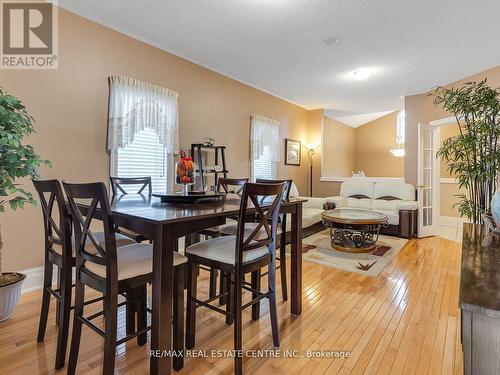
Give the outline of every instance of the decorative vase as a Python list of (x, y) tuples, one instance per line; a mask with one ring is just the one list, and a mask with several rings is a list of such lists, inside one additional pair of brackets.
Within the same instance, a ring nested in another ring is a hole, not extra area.
[(3, 276), (4, 282), (0, 286), (0, 322), (7, 320), (12, 314), (18, 302), (20, 296), (22, 284), (27, 275), (16, 273), (4, 273)]
[(180, 186), (182, 186), (182, 192), (185, 196), (189, 194), (189, 187), (195, 184), (196, 180), (196, 172), (195, 174), (196, 167), (191, 157), (186, 156), (185, 152), (181, 151), (181, 156), (180, 161), (176, 162), (175, 168), (176, 170), (176, 178), (175, 183)]
[(497, 227), (500, 228), (500, 191), (497, 191), (493, 196), (491, 203), (491, 210), (492, 216), (495, 222)]

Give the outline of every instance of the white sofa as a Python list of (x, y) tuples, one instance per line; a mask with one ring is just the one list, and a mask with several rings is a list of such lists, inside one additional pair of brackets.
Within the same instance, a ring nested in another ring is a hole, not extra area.
[(326, 198), (312, 197), (301, 197), (295, 184), (293, 182), (290, 191), (290, 198), (300, 197), (308, 200), (303, 203), (302, 217), (302, 221), (303, 237), (306, 237), (324, 229), (322, 222), (322, 218), (321, 214), (325, 211)]
[(416, 216), (418, 204), (415, 198), (415, 189), (413, 185), (401, 182), (377, 182), (355, 181), (350, 181), (342, 183), (339, 196), (326, 197), (328, 208), (351, 208), (371, 210), (384, 214), (388, 219), (389, 226), (383, 232), (409, 238), (415, 235), (416, 223)]

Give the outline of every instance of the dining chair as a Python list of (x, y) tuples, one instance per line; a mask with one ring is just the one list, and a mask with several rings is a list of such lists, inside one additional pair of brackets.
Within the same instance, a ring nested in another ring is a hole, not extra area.
[[(68, 337), (70, 312), (72, 308), (71, 304), (72, 292), (72, 270), (75, 265), (74, 239), (72, 233), (71, 219), (59, 180), (54, 179), (49, 180), (33, 180), (34, 187), (38, 193), (43, 216), (44, 228), (44, 273), (41, 310), (38, 331), (37, 342), (44, 342), (50, 304), (50, 297), (53, 296), (57, 299), (56, 320), (58, 327), (55, 369), (64, 367)], [(119, 234), (115, 234), (115, 239), (117, 246), (121, 246), (133, 243), (130, 239)], [(57, 287), (53, 288), (52, 283), (54, 266), (57, 266)], [(95, 238), (100, 243), (104, 243), (104, 232), (95, 232)], [(86, 305), (103, 299), (97, 298), (85, 302)], [(86, 246), (91, 245), (87, 242)]]
[[(226, 323), (230, 324), (234, 323), (234, 351), (239, 354), (242, 350), (242, 310), (252, 305), (252, 318), (254, 318), (255, 306), (262, 298), (268, 298), (274, 348), (279, 347), (278, 326), (275, 292), (275, 247), (278, 219), (285, 183), (279, 184), (268, 184), (246, 183), (243, 189), (236, 235), (219, 237), (189, 246), (185, 252), (188, 258), (187, 305), (186, 330), (186, 345), (187, 349), (193, 349), (195, 345), (196, 311), (197, 307), (206, 307), (226, 316)], [(225, 310), (210, 304), (220, 296), (215, 296), (204, 301), (197, 299), (197, 268), (201, 265), (211, 267), (230, 275), (230, 287), (228, 291), (220, 291), (228, 296)], [(247, 236), (247, 225), (255, 223), (246, 222), (248, 218), (249, 202), (255, 207), (258, 224)], [(261, 291), (256, 281), (261, 279), (258, 274), (262, 268), (268, 266), (268, 291)], [(235, 374), (242, 374), (242, 357), (235, 354)], [(243, 305), (242, 300), (243, 289), (252, 293), (251, 301)], [(252, 276), (252, 283), (245, 282), (244, 276), (250, 272)], [(266, 201), (260, 198), (267, 197)]]
[[(149, 196), (152, 192), (152, 181), (151, 177), (112, 177), (111, 175), (110, 180), (113, 197), (122, 195), (135, 194), (143, 194), (146, 188)], [(117, 228), (118, 232), (132, 239), (136, 242), (142, 242), (149, 239), (144, 236), (140, 234), (121, 228)], [(133, 188), (133, 192), (126, 190), (125, 185)]]
[[(276, 268), (280, 270), (281, 289), (283, 301), (287, 301), (288, 297), (287, 288), (286, 263), (286, 247), (287, 215), (283, 213), (280, 217), (280, 226), (278, 227), (277, 234), (280, 240), (279, 249), (279, 254), (276, 258), (279, 262)], [(289, 198), (292, 181), (291, 179), (256, 179), (256, 183), (272, 184), (281, 183), (285, 183), (285, 189), (283, 195), (283, 200), (288, 202)], [(233, 223), (221, 225), (219, 229), (220, 235), (235, 235), (237, 231), (237, 224)], [(247, 232), (250, 233), (258, 223), (247, 225)], [(265, 277), (265, 273), (260, 276)], [(262, 227), (261, 231), (263, 231)]]
[(152, 194), (152, 181), (151, 177), (110, 177), (111, 186), (113, 195), (124, 194), (122, 195), (131, 194), (131, 193), (124, 189), (124, 186), (132, 186), (136, 188), (134, 194), (142, 194), (145, 189), (148, 188), (148, 194)]
[[(72, 184), (63, 182), (73, 218), (76, 244), (76, 277), (75, 304), (71, 345), (67, 374), (75, 374), (81, 337), (83, 323), (104, 338), (103, 375), (114, 374), (116, 347), (136, 336), (139, 346), (147, 343), (147, 332), (151, 327), (147, 326), (147, 291), (147, 283), (152, 282), (152, 258), (153, 248), (151, 244), (136, 243), (122, 247), (117, 251), (112, 214), (105, 185), (101, 183)], [(176, 288), (174, 293), (173, 340), (173, 349), (182, 353), (184, 328), (183, 310), (184, 272), (186, 257), (174, 251), (174, 284)], [(132, 303), (137, 320), (137, 326), (133, 333), (127, 334), (122, 338), (117, 338), (118, 307)], [(104, 295), (104, 310), (90, 315), (84, 315), (84, 300), (86, 288), (90, 288)], [(101, 219), (104, 230), (105, 240), (103, 244), (99, 243), (90, 227), (96, 214)], [(177, 370), (183, 367), (183, 355), (173, 358), (173, 367)], [(104, 331), (96, 325), (91, 320), (104, 315)], [(129, 298), (124, 302), (118, 303), (118, 294), (126, 294)], [(95, 249), (92, 253), (85, 245), (88, 238)], [(81, 204), (88, 203), (87, 207)]]
[[(216, 191), (227, 195), (232, 194), (240, 198), (244, 185), (248, 182), (249, 178), (226, 178), (220, 177), (217, 182)], [(228, 218), (229, 223), (209, 228), (199, 232), (201, 234), (206, 236), (206, 238), (215, 238), (221, 236), (221, 228), (224, 228), (226, 225), (237, 224), (237, 218), (233, 217), (234, 218)], [(199, 267), (210, 271), (209, 288), (209, 298), (213, 297), (216, 293), (216, 288), (218, 275), (218, 271), (213, 269), (207, 269), (203, 267)], [(221, 274), (220, 278), (219, 287), (223, 290), (227, 290), (227, 277)], [(220, 300), (220, 305), (225, 304), (225, 297), (223, 296)]]

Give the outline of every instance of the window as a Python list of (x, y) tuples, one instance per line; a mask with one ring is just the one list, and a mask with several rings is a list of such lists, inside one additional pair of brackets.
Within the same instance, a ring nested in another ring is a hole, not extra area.
[[(144, 82), (121, 76), (111, 76), (110, 81), (108, 148), (111, 154), (111, 176), (124, 177), (152, 177), (152, 191), (167, 191), (173, 188), (173, 155), (178, 149), (178, 94), (174, 91)], [(133, 192), (137, 191), (136, 187), (130, 185), (128, 191)]]
[[(167, 165), (168, 163), (166, 149), (164, 145), (160, 144), (158, 135), (152, 129), (146, 129), (136, 134), (132, 143), (125, 147), (117, 150), (116, 155), (116, 176), (125, 177), (141, 177), (150, 176), (152, 179), (152, 191), (167, 191)], [(132, 185), (124, 187), (126, 191), (136, 192), (139, 188)]]
[(405, 110), (403, 109), (398, 113), (397, 118), (396, 144), (401, 145), (405, 143)]
[(254, 181), (257, 178), (272, 179), (276, 178), (276, 162), (278, 162), (280, 158), (279, 137), (279, 122), (275, 120), (270, 119), (260, 116), (252, 116), (251, 129), (251, 137), (250, 141), (251, 147), (251, 176)]
[(254, 180), (257, 178), (270, 179), (274, 179), (276, 175), (275, 170), (275, 162), (272, 154), (268, 146), (265, 146), (263, 153), (258, 159), (254, 159), (252, 165), (252, 175)]

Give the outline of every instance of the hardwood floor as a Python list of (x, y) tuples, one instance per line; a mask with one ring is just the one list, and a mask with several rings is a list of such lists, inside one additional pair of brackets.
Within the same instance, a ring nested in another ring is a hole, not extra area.
[[(278, 314), (280, 321), (281, 354), (288, 350), (304, 356), (287, 358), (244, 358), (244, 370), (246, 374), (416, 374), (462, 374), (462, 354), (460, 342), (460, 318), (458, 306), (460, 247), (458, 243), (436, 237), (409, 242), (379, 276), (374, 278), (303, 262), (304, 302), (303, 315), (293, 319), (289, 313), (289, 305), (278, 298)], [(50, 318), (45, 343), (36, 343), (36, 339), (41, 293), (33, 292), (23, 296), (14, 316), (8, 321), (0, 324), (0, 374), (16, 375), (53, 374), (56, 331), (54, 315), (55, 305), (51, 306)], [(233, 328), (225, 325), (224, 317), (206, 309), (198, 309), (196, 350), (207, 352), (219, 349), (232, 350)], [(244, 350), (272, 350), (272, 343), (267, 302), (263, 302), (260, 321), (251, 321), (250, 310), (244, 312)], [(116, 374), (148, 374), (148, 349), (131, 341), (117, 348)], [(103, 340), (84, 326), (77, 374), (100, 374)], [(178, 374), (231, 374), (233, 370), (232, 358), (199, 357), (186, 359), (184, 369)], [(307, 350), (328, 352), (333, 351), (350, 351), (349, 358), (309, 358), (305, 355)], [(200, 278), (200, 296), (208, 292), (208, 273), (203, 272)], [(121, 311), (120, 333), (124, 333), (124, 317)]]

